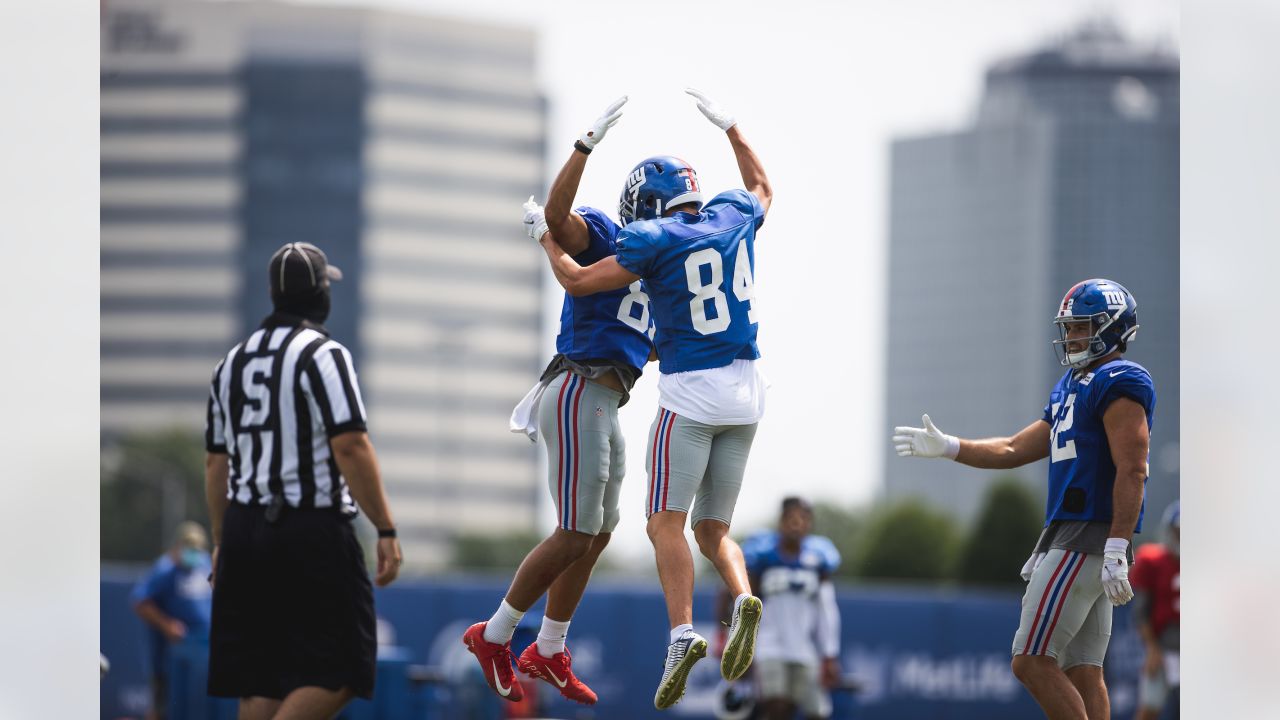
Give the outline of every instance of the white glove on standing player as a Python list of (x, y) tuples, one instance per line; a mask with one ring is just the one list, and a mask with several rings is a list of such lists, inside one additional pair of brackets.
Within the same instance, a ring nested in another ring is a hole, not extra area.
[(698, 100), (697, 107), (710, 121), (723, 131), (727, 131), (737, 123), (736, 119), (724, 109), (718, 106), (702, 92), (692, 88), (686, 88), (685, 92)]
[(932, 423), (928, 415), (924, 414), (922, 418), (925, 428), (902, 426), (895, 427), (892, 439), (898, 455), (904, 457), (911, 456), (933, 458), (944, 456), (953, 459), (957, 456), (960, 445), (957, 437), (943, 433)]
[(548, 230), (548, 224), (545, 219), (544, 208), (538, 205), (532, 195), (523, 205), (524, 213), (523, 222), (528, 236), (536, 242), (540, 242), (541, 238)]
[(1021, 578), (1026, 582), (1030, 582), (1034, 573), (1048, 553), (1040, 552), (1034, 552), (1028, 559), (1020, 571)]
[(622, 114), (620, 109), (628, 100), (628, 96), (623, 96), (608, 106), (604, 112), (582, 136), (578, 139), (588, 150), (592, 149), (603, 139), (609, 128), (618, 122)]
[(1108, 538), (1105, 546), (1103, 564), (1100, 573), (1100, 577), (1103, 588), (1109, 600), (1116, 606), (1124, 605), (1132, 599), (1134, 595), (1128, 576), (1127, 550), (1130, 542), (1122, 538)]

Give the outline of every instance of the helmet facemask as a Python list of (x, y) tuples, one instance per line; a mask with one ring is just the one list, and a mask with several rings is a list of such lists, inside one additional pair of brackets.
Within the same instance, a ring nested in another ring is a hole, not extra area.
[[(1059, 339), (1053, 341), (1053, 345), (1058, 352), (1061, 365), (1078, 369), (1085, 367), (1092, 361), (1109, 353), (1110, 350), (1101, 336), (1104, 330), (1112, 323), (1113, 319), (1105, 313), (1098, 313), (1092, 316), (1061, 316), (1053, 320), (1059, 332)], [(1071, 328), (1087, 322), (1091, 324), (1089, 335), (1082, 337), (1069, 337)], [(1072, 353), (1070, 345), (1084, 344), (1084, 349)]]
[(645, 170), (643, 164), (633, 170), (628, 177), (620, 196), (618, 210), (619, 218), (623, 227), (638, 219), (643, 219), (640, 209), (639, 193), (646, 180)]
[[(1130, 328), (1119, 338), (1103, 338), (1115, 322), (1120, 313), (1118, 310), (1115, 316), (1102, 312), (1089, 316), (1060, 316), (1053, 320), (1059, 331), (1060, 338), (1051, 342), (1058, 351), (1061, 365), (1079, 369), (1084, 368), (1095, 360), (1111, 353), (1133, 338), (1137, 330), (1137, 325)], [(1082, 322), (1091, 322), (1091, 333), (1086, 337), (1068, 338), (1069, 327)], [(1086, 348), (1082, 351), (1070, 352), (1069, 344), (1086, 343)]]

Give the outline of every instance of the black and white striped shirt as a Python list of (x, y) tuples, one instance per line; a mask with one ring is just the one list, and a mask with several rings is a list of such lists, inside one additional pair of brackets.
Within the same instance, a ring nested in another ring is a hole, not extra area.
[(207, 411), (206, 447), (209, 452), (229, 454), (228, 499), (247, 505), (267, 505), (280, 494), (289, 506), (305, 508), (339, 507), (344, 513), (355, 514), (355, 506), (329, 446), (329, 439), (344, 432), (366, 430), (366, 416), (349, 350), (329, 337), (323, 327), (286, 315), (271, 315), (247, 340), (235, 346), (217, 366), (213, 374)]

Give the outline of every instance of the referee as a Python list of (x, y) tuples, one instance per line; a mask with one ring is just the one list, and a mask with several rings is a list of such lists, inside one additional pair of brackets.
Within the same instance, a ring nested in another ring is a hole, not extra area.
[(273, 313), (244, 341), (233, 348), (214, 370), (207, 414), (206, 492), (214, 544), (214, 582), (208, 685), (209, 695), (240, 698), (239, 720), (332, 718), (354, 697), (373, 697), (376, 644), (372, 588), (352, 524), (359, 505), (378, 530), (376, 582), (382, 587), (396, 579), (402, 557), (372, 446), (367, 436), (365, 412), (349, 352), (322, 327), (330, 308), (330, 281), (342, 276), (317, 246), (289, 242), (274, 254), (268, 266)]

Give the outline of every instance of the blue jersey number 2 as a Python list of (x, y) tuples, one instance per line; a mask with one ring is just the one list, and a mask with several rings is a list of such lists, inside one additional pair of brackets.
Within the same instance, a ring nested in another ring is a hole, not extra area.
[(1074, 404), (1077, 394), (1073, 392), (1067, 397), (1065, 413), (1059, 418), (1057, 414), (1061, 403), (1054, 403), (1051, 409), (1056, 418), (1051, 430), (1051, 463), (1076, 458), (1077, 454), (1074, 439), (1065, 439), (1060, 446), (1058, 440), (1059, 434), (1064, 431), (1070, 430), (1073, 424)]

